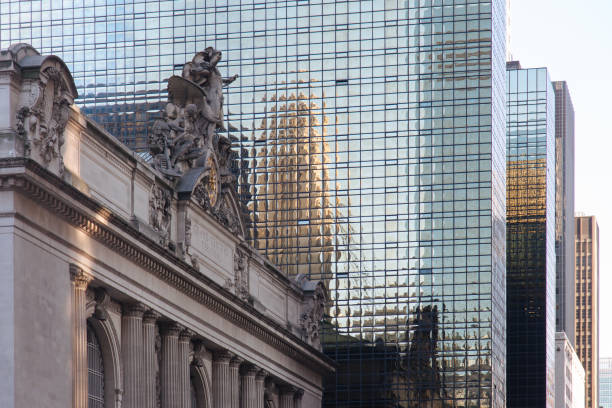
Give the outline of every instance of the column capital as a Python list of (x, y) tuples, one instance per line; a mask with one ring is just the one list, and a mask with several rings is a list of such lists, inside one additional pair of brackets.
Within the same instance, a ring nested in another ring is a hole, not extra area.
[(75, 264), (70, 264), (69, 266), (70, 280), (74, 283), (76, 288), (80, 290), (86, 290), (89, 283), (92, 281), (93, 277)]
[(298, 389), (294, 386), (289, 384), (283, 383), (285, 384), (277, 384), (277, 387), (281, 395), (293, 395)]
[(231, 362), (230, 361), (235, 355), (228, 350), (217, 350), (213, 351), (213, 362), (227, 363)]
[(157, 312), (152, 309), (149, 309), (144, 313), (143, 318), (143, 324), (154, 324), (161, 316), (161, 314)]
[(167, 336), (178, 337), (181, 332), (185, 329), (185, 327), (175, 322), (166, 322), (160, 325), (160, 332), (163, 336)]
[(124, 316), (133, 317), (138, 317), (142, 318), (144, 314), (147, 309), (146, 308), (142, 303), (138, 302), (135, 302), (131, 303), (127, 303), (122, 305), (122, 311), (124, 315)]
[(260, 369), (256, 365), (249, 363), (244, 363), (240, 368), (240, 372), (242, 376), (251, 377), (255, 377)]
[(179, 341), (186, 342), (192, 341), (191, 340), (191, 338), (195, 336), (195, 332), (189, 329), (186, 328), (182, 330), (179, 335)]
[(304, 389), (300, 388), (298, 388), (295, 392), (295, 398), (300, 399), (301, 399), (304, 394)]
[(269, 374), (266, 370), (260, 368), (256, 375), (256, 381), (260, 381), (263, 382), (267, 378)]
[(245, 360), (238, 356), (234, 356), (231, 360), (230, 363), (230, 367), (235, 368), (239, 368), (240, 366), (244, 361)]

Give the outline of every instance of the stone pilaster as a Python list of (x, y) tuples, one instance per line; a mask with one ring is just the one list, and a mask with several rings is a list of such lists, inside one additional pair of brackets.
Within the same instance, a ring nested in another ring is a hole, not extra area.
[(88, 377), (87, 354), (87, 327), (86, 304), (86, 290), (89, 283), (92, 279), (91, 275), (85, 273), (82, 269), (75, 265), (71, 264), (69, 268), (72, 288), (72, 326), (73, 331), (72, 335), (73, 355), (73, 408), (87, 408), (88, 404)]
[(216, 408), (231, 408), (232, 392), (230, 372), (230, 361), (234, 355), (227, 351), (218, 351), (213, 353), (213, 358), (212, 367), (213, 371), (212, 375), (213, 389), (213, 406)]
[(296, 388), (290, 385), (281, 385), (277, 388), (279, 388), (279, 408), (294, 408), (294, 397), (296, 390)]
[(230, 408), (240, 408), (240, 376), (239, 372), (240, 370), (240, 366), (244, 360), (237, 356), (236, 356), (231, 359), (229, 367), (230, 371), (230, 386), (231, 390), (230, 393), (231, 397), (231, 401)]
[[(256, 376), (259, 370), (256, 366), (250, 364), (246, 364), (241, 367), (241, 389), (240, 408), (258, 408), (257, 401)], [(262, 400), (263, 402), (263, 395)]]
[(156, 378), (158, 368), (157, 357), (155, 349), (156, 323), (160, 316), (160, 314), (152, 310), (148, 310), (143, 317), (143, 370), (142, 374), (143, 400), (143, 408), (157, 408), (157, 401)]
[(180, 332), (185, 328), (175, 323), (166, 324), (161, 327), (162, 343), (161, 376), (161, 408), (179, 408), (181, 403), (180, 378), (180, 368), (179, 349), (178, 345)]
[(128, 304), (123, 306), (122, 322), (121, 327), (121, 350), (123, 369), (123, 380), (124, 384), (123, 397), (123, 408), (138, 408), (143, 406), (144, 394), (143, 380), (142, 376), (143, 372), (143, 327), (142, 322), (145, 309), (144, 305), (138, 303)]
[(178, 341), (179, 367), (179, 408), (191, 408), (190, 381), (190, 367), (189, 358), (191, 337), (195, 334), (188, 329), (181, 331)]
[(264, 408), (264, 400), (265, 384), (265, 380), (268, 374), (265, 370), (259, 370), (256, 375), (255, 379), (256, 397), (256, 403), (255, 408)]

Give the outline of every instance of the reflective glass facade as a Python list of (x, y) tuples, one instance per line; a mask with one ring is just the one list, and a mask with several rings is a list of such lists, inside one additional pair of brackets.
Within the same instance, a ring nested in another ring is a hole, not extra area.
[(556, 276), (555, 235), (555, 95), (546, 68), (533, 69), (512, 69), (507, 72), (507, 250), (507, 407), (554, 407), (555, 349), (555, 280)]
[[(502, 407), (505, 403), (506, 110), (505, 78), (506, 0), (442, 0), (180, 1), (64, 1), (61, 9), (47, 1), (23, 3), (4, 0), (1, 6), (0, 45), (27, 40), (44, 52), (55, 52), (69, 63), (82, 96), (81, 104), (110, 122), (123, 118), (114, 132), (135, 147), (147, 138), (139, 139), (148, 115), (157, 114), (163, 81), (208, 44), (225, 52), (221, 71), (241, 77), (226, 90), (227, 130), (249, 165), (241, 177), (242, 196), (252, 211), (251, 243), (288, 273), (322, 277), (329, 286), (332, 298), (323, 340), (325, 352), (338, 361), (338, 373), (326, 383), (325, 407)], [(51, 38), (39, 34), (50, 30)]]
[(599, 358), (599, 406), (603, 408), (612, 408), (612, 358)]

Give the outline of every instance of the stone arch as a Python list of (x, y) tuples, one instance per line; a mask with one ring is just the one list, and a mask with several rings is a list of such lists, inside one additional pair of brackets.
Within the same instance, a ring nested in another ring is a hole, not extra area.
[(87, 306), (87, 321), (91, 326), (100, 344), (105, 371), (104, 391), (105, 406), (109, 408), (121, 408), (121, 397), (123, 386), (122, 371), (120, 349), (120, 344), (117, 332), (110, 318), (106, 316), (102, 319), (97, 318), (95, 312), (95, 302), (90, 302)]
[(212, 389), (210, 379), (206, 369), (203, 365), (191, 364), (190, 367), (190, 374), (193, 379), (193, 383), (195, 388), (196, 395), (198, 403), (197, 408), (212, 408)]

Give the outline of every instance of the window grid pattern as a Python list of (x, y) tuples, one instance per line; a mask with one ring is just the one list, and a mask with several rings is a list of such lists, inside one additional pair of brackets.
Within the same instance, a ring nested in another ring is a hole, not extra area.
[(612, 358), (601, 358), (599, 361), (599, 406), (603, 408), (612, 408)]
[(599, 280), (599, 229), (595, 217), (575, 217), (576, 239), (575, 243), (576, 269), (575, 298), (576, 326), (576, 340), (575, 349), (585, 370), (586, 394), (585, 407), (599, 407), (598, 399), (599, 337), (598, 323), (599, 313), (599, 292), (598, 288)]
[(507, 71), (507, 288), (507, 322), (508, 326), (507, 351), (507, 396), (508, 406), (535, 407), (554, 407), (555, 317), (555, 275), (556, 267), (555, 234), (555, 95), (546, 68), (536, 69), (512, 69)]
[(92, 327), (88, 323), (87, 328), (87, 351), (88, 373), (88, 408), (104, 408), (104, 367), (100, 344), (96, 335)]
[(165, 1), (155, 0), (63, 0), (61, 7), (47, 0), (24, 2), (4, 0), (0, 6), (0, 46), (27, 40), (44, 53), (56, 53), (67, 61), (81, 95), (78, 103), (117, 136), (135, 149), (146, 145), (146, 122), (159, 111), (165, 80), (196, 52), (211, 44), (225, 53), (220, 71), (241, 76), (227, 90), (225, 105), (228, 113), (226, 127), (248, 166), (240, 178), (241, 194), (252, 212), (251, 243), (289, 274), (305, 273), (312, 278), (323, 278), (330, 289), (332, 301), (323, 338), (325, 351), (339, 363), (336, 377), (326, 384), (325, 407), (389, 406), (412, 407), (502, 407), (505, 401), (505, 23), (505, 0), (268, 0)]

